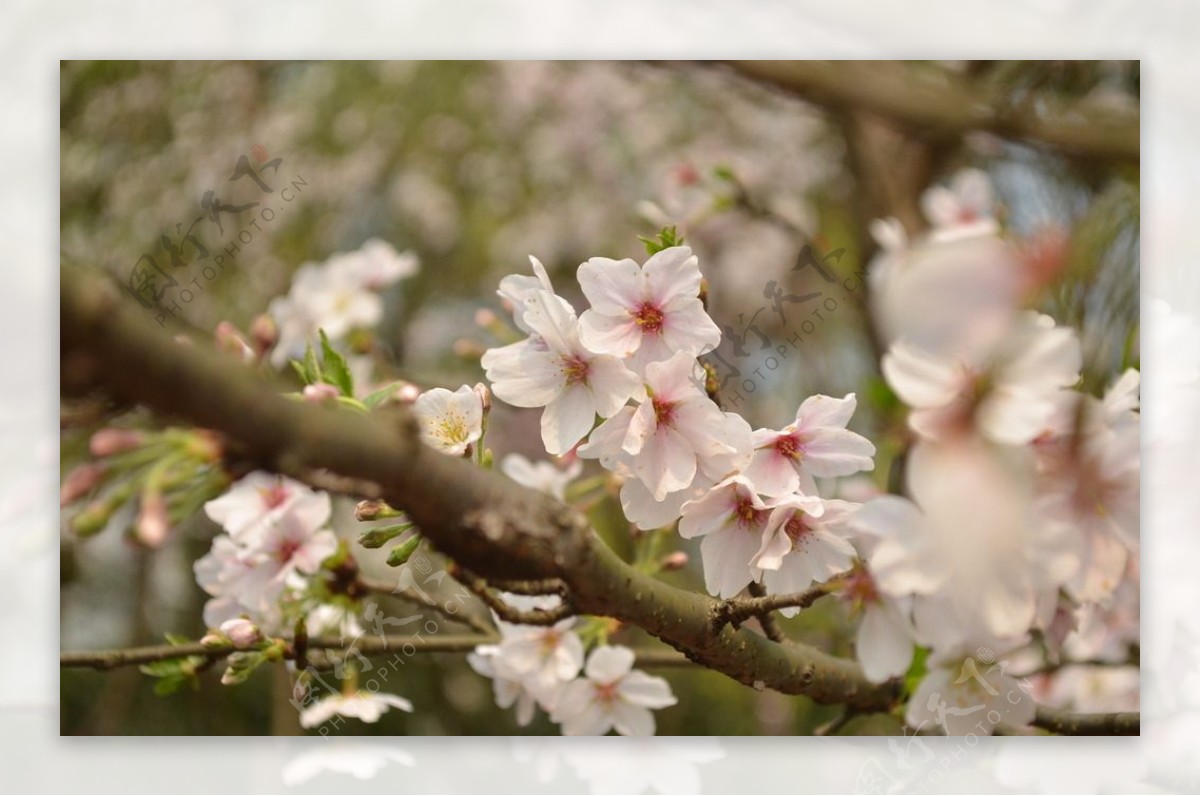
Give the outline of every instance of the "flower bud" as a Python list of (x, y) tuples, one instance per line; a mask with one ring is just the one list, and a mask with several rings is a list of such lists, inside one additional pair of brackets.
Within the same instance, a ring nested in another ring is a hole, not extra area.
[(243, 650), (250, 648), (262, 640), (262, 635), (257, 626), (243, 616), (225, 621), (220, 627), (220, 632), (224, 634), (236, 649)]
[(151, 548), (159, 548), (165, 540), (170, 527), (166, 501), (160, 492), (154, 491), (146, 491), (143, 495), (135, 530), (138, 541), (145, 546)]
[(485, 351), (484, 347), (476, 341), (462, 338), (455, 341), (452, 347), (454, 354), (458, 357), (464, 359), (479, 359)]
[(396, 399), (403, 404), (408, 405), (412, 405), (419, 398), (421, 391), (417, 386), (411, 383), (405, 383), (398, 388), (395, 394)]
[(340, 393), (338, 389), (332, 385), (324, 383), (306, 385), (302, 392), (304, 399), (311, 403), (326, 405), (336, 405)]
[(388, 566), (394, 567), (401, 566), (406, 563), (416, 551), (423, 538), (415, 534), (397, 546), (390, 551), (386, 562)]
[(247, 343), (239, 330), (232, 324), (227, 321), (221, 321), (216, 328), (215, 335), (218, 350), (238, 355), (245, 361), (252, 361), (255, 357), (254, 351)]
[(60, 494), (60, 506), (66, 506), (77, 501), (86, 495), (102, 482), (106, 474), (107, 468), (103, 463), (91, 462), (76, 467), (68, 474), (61, 487)]
[(89, 444), (89, 451), (94, 457), (101, 458), (114, 455), (138, 448), (145, 442), (145, 434), (138, 430), (107, 427), (99, 430), (91, 437)]
[(252, 322), (250, 328), (250, 335), (257, 354), (260, 358), (273, 348), (278, 341), (279, 333), (277, 325), (272, 316), (268, 314), (263, 314), (256, 317)]
[(112, 514), (116, 507), (104, 501), (98, 500), (91, 503), (72, 519), (71, 524), (72, 531), (82, 537), (92, 536), (102, 531), (107, 525)]
[(368, 529), (360, 534), (358, 541), (361, 546), (368, 549), (378, 549), (391, 540), (409, 531), (415, 526), (411, 523), (406, 522), (395, 525)]
[(676, 551), (662, 558), (660, 564), (660, 571), (674, 571), (679, 570), (685, 567), (689, 561), (689, 557), (687, 553), (683, 551)]
[(203, 636), (198, 642), (203, 646), (210, 649), (221, 649), (229, 646), (230, 640), (222, 633), (218, 631), (210, 631)]
[(362, 500), (355, 506), (355, 516), (358, 521), (365, 522), (380, 519), (403, 516), (403, 512), (392, 507), (383, 500)]
[(491, 392), (485, 384), (481, 383), (477, 383), (473, 388), (474, 392), (479, 396), (483, 411), (486, 415), (490, 410), (492, 402), (491, 397)]

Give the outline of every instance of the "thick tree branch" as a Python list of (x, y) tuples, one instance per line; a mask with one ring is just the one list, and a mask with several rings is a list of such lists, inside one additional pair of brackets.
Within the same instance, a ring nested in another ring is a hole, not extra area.
[(1138, 165), (1140, 158), (1140, 114), (1084, 101), (1069, 102), (1043, 93), (1014, 105), (1001, 89), (971, 82), (968, 78), (932, 64), (866, 61), (735, 61), (728, 64), (743, 75), (780, 88), (816, 104), (835, 109), (858, 109), (884, 117), (933, 141), (957, 138), (970, 131), (984, 131), (1008, 138), (1045, 146), (1075, 158), (1107, 160)]
[(1140, 714), (1135, 712), (1125, 712), (1101, 714), (1074, 713), (1040, 705), (1033, 725), (1062, 735), (1085, 735), (1090, 736), (1113, 735), (1140, 735)]
[(389, 420), (284, 399), (268, 381), (225, 357), (201, 347), (178, 345), (134, 300), (94, 273), (67, 271), (61, 277), (62, 382), (65, 393), (101, 389), (189, 423), (222, 432), (238, 455), (252, 465), (300, 478), (321, 471), (378, 485), (382, 499), (406, 512), (433, 544), (464, 566), (488, 578), (518, 580), (563, 579), (578, 612), (612, 617), (644, 629), (697, 662), (747, 684), (806, 696), (823, 703), (849, 704), (869, 709), (888, 709), (897, 697), (896, 684), (870, 684), (857, 664), (800, 644), (779, 645), (758, 634), (726, 627), (714, 634), (711, 623), (714, 599), (667, 585), (632, 568), (596, 537), (583, 517), (551, 499), (458, 458), (446, 456), (422, 444), (410, 413), (398, 409)]

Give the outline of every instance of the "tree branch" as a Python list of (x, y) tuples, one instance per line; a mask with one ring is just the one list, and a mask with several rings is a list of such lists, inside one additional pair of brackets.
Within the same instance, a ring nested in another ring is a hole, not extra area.
[(803, 609), (809, 607), (818, 599), (828, 593), (828, 584), (820, 584), (802, 593), (769, 595), (757, 594), (749, 598), (727, 600), (717, 604), (714, 609), (713, 622), (714, 628), (718, 629), (728, 624), (736, 628), (747, 619), (754, 617), (762, 617), (782, 608), (797, 607)]
[(491, 588), (486, 580), (458, 567), (453, 567), (451, 574), (487, 605), (500, 620), (513, 624), (549, 626), (575, 614), (571, 604), (564, 595), (561, 605), (548, 609), (537, 608), (529, 610), (518, 609), (505, 601), (495, 590)]
[(986, 131), (1005, 138), (1041, 145), (1078, 159), (1106, 160), (1138, 166), (1140, 159), (1140, 114), (1136, 111), (1125, 111), (1085, 101), (1069, 102), (1043, 93), (1013, 105), (1002, 89), (978, 84), (936, 65), (870, 61), (738, 61), (727, 63), (740, 74), (787, 91), (813, 103), (835, 109), (859, 109), (884, 117), (936, 141), (956, 138), (970, 131)]
[(1074, 713), (1044, 706), (1039, 706), (1033, 725), (1063, 735), (1107, 736), (1112, 735), (1140, 735), (1140, 714), (1135, 712), (1124, 712), (1101, 714)]
[(707, 596), (675, 588), (630, 567), (598, 538), (582, 516), (544, 495), (519, 486), (498, 474), (422, 445), (412, 415), (400, 407), (384, 416), (368, 416), (284, 399), (276, 386), (239, 364), (202, 347), (178, 345), (132, 298), (120, 293), (110, 281), (88, 272), (68, 270), (61, 275), (61, 376), (64, 393), (101, 389), (189, 423), (222, 432), (233, 452), (255, 466), (299, 478), (321, 470), (379, 486), (382, 499), (406, 512), (430, 542), (459, 563), (484, 577), (505, 580), (562, 579), (579, 613), (606, 616), (640, 627), (698, 663), (743, 683), (806, 696), (820, 702), (887, 710), (898, 697), (897, 683), (870, 684), (857, 664), (800, 644), (779, 645), (756, 633), (725, 627), (714, 634), (710, 618), (717, 602)]

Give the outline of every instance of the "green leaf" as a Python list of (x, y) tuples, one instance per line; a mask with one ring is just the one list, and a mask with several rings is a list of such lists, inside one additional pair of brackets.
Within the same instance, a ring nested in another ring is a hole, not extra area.
[(344, 357), (333, 348), (324, 330), (319, 330), (319, 334), (322, 354), (322, 370), (321, 380), (338, 388), (342, 395), (353, 398), (353, 379), (348, 365)]
[(179, 646), (191, 643), (191, 639), (185, 636), (168, 632), (164, 634), (164, 637), (171, 646)]
[(648, 254), (653, 255), (665, 249), (681, 245), (684, 241), (683, 237), (679, 235), (675, 226), (662, 228), (655, 238), (648, 238), (644, 236), (638, 236), (638, 238), (645, 246)]
[(927, 675), (927, 667), (926, 663), (929, 652), (929, 648), (919, 646), (915, 648), (912, 663), (908, 671), (904, 677), (904, 684), (905, 694), (908, 695), (915, 693), (917, 687), (921, 681)]
[(167, 696), (175, 693), (186, 683), (191, 679), (181, 674), (177, 674), (164, 677), (158, 680), (153, 687), (153, 693), (157, 696)]
[(321, 366), (315, 351), (311, 345), (307, 345), (304, 361), (305, 377), (305, 384), (308, 385), (321, 381)]
[(366, 396), (363, 400), (363, 404), (372, 409), (396, 392), (400, 386), (400, 382), (394, 382), (379, 389)]
[(221, 679), (222, 684), (229, 685), (244, 683), (254, 671), (266, 661), (266, 655), (259, 651), (241, 651), (231, 654), (227, 660), (228, 666)]
[(289, 364), (293, 369), (302, 383), (306, 385), (309, 383), (307, 372), (304, 366), (300, 361), (294, 360), (289, 360)]

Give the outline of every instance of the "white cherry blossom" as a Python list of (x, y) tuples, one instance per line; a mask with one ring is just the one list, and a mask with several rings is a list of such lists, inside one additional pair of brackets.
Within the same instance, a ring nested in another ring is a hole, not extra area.
[(538, 290), (556, 294), (544, 265), (535, 257), (529, 256), (534, 275), (512, 274), (501, 279), (497, 293), (511, 310), (514, 323), (526, 334), (531, 334), (532, 330), (524, 318), (528, 299)]
[(951, 736), (978, 735), (991, 735), (999, 725), (1021, 727), (1030, 724), (1035, 717), (1036, 703), (1020, 682), (1007, 672), (1007, 662), (997, 659), (992, 646), (985, 644), (962, 645), (952, 650), (931, 654), (927, 662), (928, 672), (909, 701), (906, 713), (906, 722), (915, 729), (940, 726)]
[(479, 394), (469, 386), (464, 385), (452, 392), (444, 388), (436, 388), (425, 391), (414, 402), (412, 410), (418, 421), (422, 438), (429, 445), (451, 455), (464, 455), (471, 444), (479, 440), (482, 434), (483, 407)]
[(546, 493), (561, 501), (565, 499), (566, 488), (571, 481), (578, 477), (584, 464), (576, 458), (565, 470), (548, 461), (532, 462), (521, 454), (513, 453), (505, 456), (501, 463), (501, 469), (504, 474), (521, 485)]
[(561, 724), (563, 735), (603, 735), (612, 729), (625, 736), (650, 736), (655, 734), (655, 722), (652, 710), (664, 708), (678, 703), (666, 680), (632, 669), (635, 658), (633, 650), (618, 646), (601, 646), (591, 652), (584, 670), (585, 676), (564, 685), (552, 714), (551, 719)]
[(569, 303), (545, 290), (533, 290), (525, 296), (524, 320), (532, 335), (525, 340), (485, 352), (481, 361), (497, 397), (516, 407), (545, 407), (541, 420), (542, 440), (547, 451), (556, 455), (564, 454), (590, 432), (597, 414), (606, 418), (613, 415), (642, 389), (640, 381), (617, 357), (590, 352), (580, 341), (579, 323)]
[(324, 698), (304, 708), (300, 715), (300, 723), (303, 728), (313, 728), (331, 719), (336, 715), (357, 719), (367, 723), (375, 723), (385, 713), (393, 708), (406, 712), (412, 712), (413, 708), (411, 702), (397, 695), (384, 693), (376, 693), (360, 690), (348, 695), (336, 694)]
[(1073, 328), (1056, 326), (1051, 317), (1031, 312), (1020, 315), (1004, 335), (965, 345), (954, 355), (935, 355), (905, 341), (895, 343), (881, 361), (886, 380), (901, 399), (912, 408), (908, 424), (922, 436), (937, 440), (977, 427), (988, 438), (1005, 444), (1022, 445), (1034, 440), (1054, 416), (1062, 391), (1078, 382), (1082, 358), (1079, 340)]
[(524, 678), (506, 675), (503, 669), (497, 669), (496, 660), (500, 654), (499, 645), (492, 645), (481, 645), (467, 655), (467, 662), (476, 673), (492, 679), (495, 702), (498, 707), (505, 709), (517, 705), (516, 716), (519, 727), (527, 726), (533, 719), (538, 703), (538, 696), (526, 686)]
[[(572, 631), (577, 619), (567, 618), (547, 627), (518, 625), (497, 621), (502, 637), (494, 653), (488, 653), (495, 671), (502, 678), (520, 682), (543, 703), (552, 706), (554, 696), (561, 684), (575, 678), (584, 662), (584, 649), (581, 639)], [(510, 598), (505, 599), (512, 604), (521, 605)]]
[[(847, 537), (846, 521), (859, 506), (840, 500), (826, 500), (794, 493), (770, 502), (770, 513), (760, 548), (750, 563), (752, 567), (762, 570), (762, 582), (768, 594), (785, 594), (798, 593), (849, 570), (855, 557), (855, 550)], [(793, 616), (800, 610), (797, 606), (781, 609), (783, 616)]]
[[(733, 475), (707, 491), (703, 496), (684, 504), (679, 526), (679, 534), (686, 539), (703, 537), (701, 551), (707, 591), (713, 595), (728, 599), (735, 596), (750, 583), (759, 579), (761, 571), (754, 563), (764, 544), (771, 511), (759, 496), (753, 484), (742, 475)], [(818, 515), (824, 510), (820, 500), (801, 498)]]
[(787, 495), (797, 491), (812, 495), (817, 493), (814, 477), (836, 477), (874, 469), (875, 446), (860, 435), (845, 429), (856, 407), (856, 395), (851, 393), (841, 399), (816, 394), (805, 400), (797, 410), (795, 421), (780, 430), (758, 429), (753, 433), (754, 457), (745, 473), (762, 495), (774, 497)]
[(595, 256), (580, 266), (577, 274), (580, 285), (591, 306), (580, 318), (580, 338), (590, 350), (629, 359), (629, 365), (639, 372), (649, 363), (668, 359), (677, 352), (687, 352), (693, 357), (716, 348), (720, 341), (720, 330), (707, 314), (699, 298), (702, 279), (697, 260), (689, 247), (678, 246), (665, 249), (653, 255), (641, 266), (631, 259), (615, 260)]
[(225, 494), (206, 503), (203, 509), (209, 518), (223, 527), (228, 534), (238, 540), (252, 542), (274, 521), (287, 512), (294, 512), (314, 528), (326, 524), (331, 512), (330, 499), (327, 493), (315, 491), (306, 485), (286, 477), (259, 471), (247, 475), (232, 485)]
[(652, 363), (646, 367), (646, 398), (636, 407), (625, 407), (596, 429), (586, 445), (580, 447), (579, 455), (584, 458), (598, 458), (608, 470), (625, 463), (648, 489), (655, 501), (663, 501), (668, 494), (690, 487), (699, 471), (723, 466), (750, 448), (749, 426), (735, 416), (724, 414), (692, 380), (696, 359), (682, 350), (666, 361)]
[(994, 232), (998, 228), (994, 216), (994, 204), (992, 184), (986, 172), (972, 168), (959, 171), (946, 186), (934, 186), (926, 190), (921, 198), (921, 208), (934, 228), (935, 234), (944, 237)]

